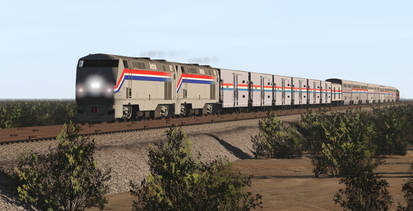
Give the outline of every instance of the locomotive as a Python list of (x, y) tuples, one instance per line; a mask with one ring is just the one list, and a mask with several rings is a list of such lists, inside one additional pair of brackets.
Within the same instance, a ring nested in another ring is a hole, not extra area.
[(393, 87), (345, 80), (336, 78), (324, 80), (320, 80), (251, 72), (246, 71), (217, 68), (205, 65), (180, 63), (142, 57), (131, 57), (103, 54), (90, 54), (78, 60), (76, 75), (76, 88), (77, 120), (81, 122), (94, 122), (113, 121), (117, 119), (132, 120), (151, 118), (167, 118), (172, 116), (205, 115), (222, 112), (280, 109), (300, 107), (337, 105), (368, 104), (394, 102), (399, 101), (399, 91)]

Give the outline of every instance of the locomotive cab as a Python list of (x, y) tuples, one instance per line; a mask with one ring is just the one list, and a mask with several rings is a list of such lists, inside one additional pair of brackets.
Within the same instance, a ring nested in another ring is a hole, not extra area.
[(82, 122), (91, 122), (114, 121), (114, 111), (113, 107), (114, 101), (114, 96), (113, 89), (115, 82), (115, 77), (117, 73), (119, 62), (119, 60), (110, 58), (104, 55), (95, 55), (91, 56), (87, 56), (80, 59), (78, 63), (76, 75), (76, 93), (77, 115), (77, 121)]

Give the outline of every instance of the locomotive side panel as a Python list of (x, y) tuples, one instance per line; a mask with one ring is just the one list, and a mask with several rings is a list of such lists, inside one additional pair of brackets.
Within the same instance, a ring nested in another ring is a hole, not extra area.
[(122, 63), (124, 67), (123, 71), (120, 74), (118, 84), (119, 94), (117, 103), (121, 104), (124, 106), (128, 105), (137, 106), (138, 111), (154, 111), (159, 104), (172, 104), (173, 102), (172, 97), (170, 93), (170, 89), (165, 89), (165, 87), (170, 87), (173, 82), (173, 73), (169, 69), (165, 69), (165, 65), (160, 62), (149, 61), (136, 59), (134, 60), (124, 59)]
[[(216, 107), (218, 103), (219, 88), (219, 74), (217, 69), (212, 68), (205, 66), (200, 66), (196, 64), (189, 65), (183, 64), (177, 64), (176, 67), (177, 71), (176, 78), (176, 95), (177, 97), (175, 107), (175, 113), (182, 113), (182, 115), (187, 115), (189, 110), (201, 110), (205, 113), (212, 113)], [(186, 111), (183, 113), (181, 112)]]

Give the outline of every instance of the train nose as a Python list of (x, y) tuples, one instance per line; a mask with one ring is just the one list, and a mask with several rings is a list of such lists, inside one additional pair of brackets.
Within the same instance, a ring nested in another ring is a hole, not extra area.
[(78, 105), (77, 116), (77, 121), (80, 122), (104, 122), (113, 121), (114, 119), (114, 110), (112, 106), (110, 105)]
[(109, 83), (107, 83), (105, 79), (102, 77), (98, 75), (92, 75), (87, 78), (84, 83), (77, 84), (76, 91), (77, 96), (82, 98), (87, 96), (96, 97), (105, 96), (103, 97), (109, 98), (113, 97), (113, 85)]

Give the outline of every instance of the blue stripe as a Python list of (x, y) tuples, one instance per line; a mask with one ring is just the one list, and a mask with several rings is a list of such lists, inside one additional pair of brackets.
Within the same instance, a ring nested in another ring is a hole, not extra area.
[[(222, 90), (227, 91), (232, 91), (235, 89), (231, 88), (221, 88)], [(238, 91), (248, 91), (248, 89), (240, 89), (239, 87)]]
[(182, 79), (182, 83), (192, 83), (207, 84), (211, 84), (214, 82), (212, 81), (199, 80), (191, 79)]
[(190, 83), (205, 84), (212, 84), (215, 82), (213, 81), (198, 80), (194, 79), (182, 79), (182, 81), (180, 85), (177, 90), (177, 94), (178, 93), (183, 83)]
[(116, 93), (120, 91), (121, 87), (122, 87), (125, 80), (134, 80), (151, 81), (157, 81), (161, 82), (168, 81), (171, 79), (169, 78), (152, 77), (150, 76), (137, 76), (125, 75), (124, 78), (121, 83), (117, 91), (114, 91), (114, 93)]
[(171, 79), (169, 78), (165, 78), (145, 76), (133, 76), (127, 75), (129, 76), (125, 76), (125, 80), (135, 80), (152, 81), (168, 81)]

